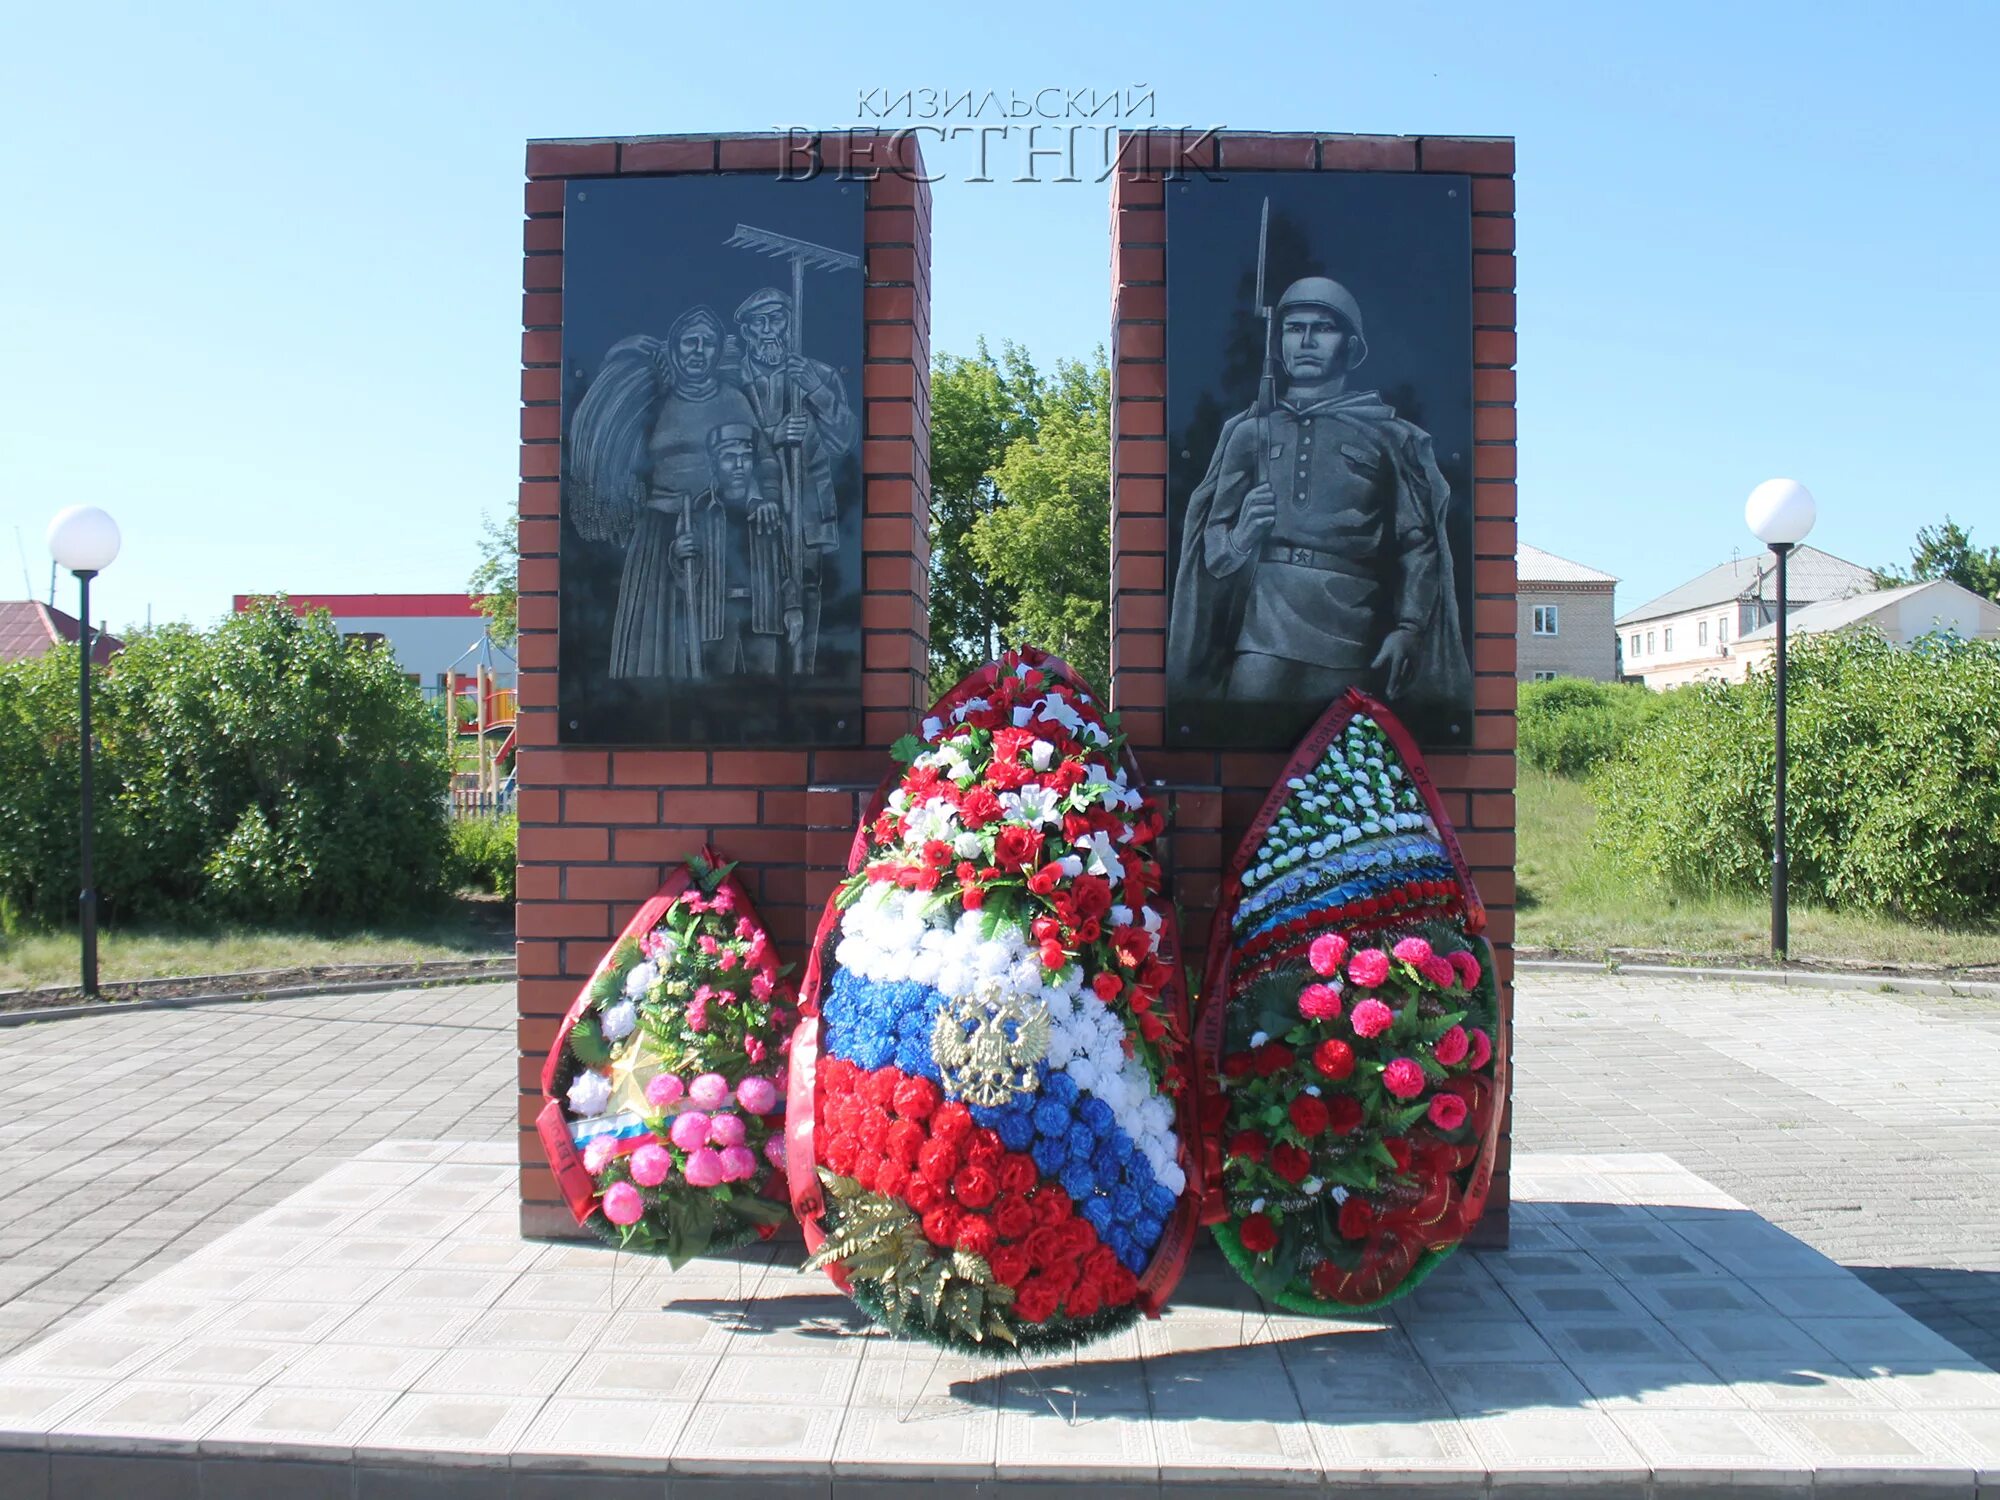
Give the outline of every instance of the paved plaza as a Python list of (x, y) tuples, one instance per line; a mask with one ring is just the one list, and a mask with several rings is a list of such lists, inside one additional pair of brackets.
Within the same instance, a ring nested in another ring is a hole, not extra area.
[(487, 986), (96, 1016), (0, 1031), (0, 1175), (9, 1207), (0, 1246), (7, 1358), (0, 1369), (1, 1495), (616, 1495), (881, 1492), (894, 1479), (945, 1475), (964, 1493), (1000, 1480), (1113, 1495), (1229, 1480), (1379, 1489), (1384, 1478), (1437, 1495), (1587, 1481), (1591, 1494), (1693, 1494), (1753, 1480), (1759, 1492), (1983, 1494), (2000, 1478), (2000, 1379), (1967, 1354), (1999, 1356), (2000, 1110), (1985, 1082), (2000, 1061), (2000, 1006), (1866, 994), (1536, 973), (1520, 990), (1514, 1248), (1460, 1257), (1387, 1315), (1340, 1324), (1265, 1315), (1212, 1255), (1200, 1258), (1169, 1317), (1068, 1360), (1031, 1368), (957, 1360), (881, 1337), (784, 1250), (680, 1273), (593, 1247), (523, 1245), (512, 1231), (514, 1066), (510, 990)]

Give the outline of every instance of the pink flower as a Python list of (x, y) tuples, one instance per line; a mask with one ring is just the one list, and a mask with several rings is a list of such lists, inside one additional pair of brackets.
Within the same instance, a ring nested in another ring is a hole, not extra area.
[(754, 925), (747, 917), (739, 917), (735, 925), (735, 935), (739, 940), (750, 941), (756, 934), (757, 930)]
[(638, 1190), (629, 1183), (619, 1181), (605, 1192), (602, 1202), (602, 1209), (608, 1221), (615, 1225), (626, 1226), (635, 1223), (643, 1216), (644, 1202)]
[(739, 1181), (753, 1176), (758, 1168), (755, 1154), (741, 1144), (728, 1147), (721, 1154), (721, 1166), (724, 1181)]
[(1486, 1068), (1493, 1055), (1493, 1045), (1487, 1033), (1483, 1029), (1475, 1028), (1471, 1031), (1472, 1051), (1470, 1066), (1474, 1071)]
[(702, 1110), (713, 1110), (725, 1104), (731, 1096), (730, 1086), (720, 1074), (711, 1072), (699, 1076), (689, 1085), (689, 1098), (691, 1103)]
[(767, 1139), (763, 1151), (766, 1161), (781, 1172), (786, 1169), (787, 1153), (786, 1143), (783, 1136), (774, 1134)]
[(690, 1153), (683, 1170), (686, 1181), (692, 1186), (699, 1188), (715, 1187), (725, 1180), (723, 1158), (719, 1153), (705, 1146)]
[(745, 963), (754, 969), (762, 965), (768, 954), (768, 936), (760, 931), (754, 935), (745, 951)]
[(735, 910), (736, 902), (732, 889), (725, 885), (716, 890), (710, 902), (710, 910), (718, 913), (727, 914)]
[(702, 934), (698, 940), (698, 946), (705, 955), (713, 955), (717, 952), (719, 945), (715, 937), (709, 934)]
[(746, 1127), (742, 1117), (732, 1113), (721, 1113), (711, 1116), (709, 1128), (709, 1143), (724, 1147), (740, 1145), (745, 1141)]
[(1339, 988), (1325, 983), (1311, 983), (1301, 991), (1298, 1006), (1301, 1016), (1309, 1020), (1321, 1021), (1335, 1019), (1342, 1014), (1343, 1005)]
[(759, 972), (753, 976), (750, 987), (753, 997), (763, 1001), (769, 999), (775, 986), (774, 976), (767, 972)]
[(1470, 1041), (1463, 1026), (1453, 1025), (1433, 1044), (1433, 1053), (1437, 1060), (1448, 1067), (1455, 1066), (1465, 1059), (1470, 1048)]
[(1397, 1058), (1386, 1066), (1382, 1075), (1382, 1083), (1389, 1093), (1400, 1099), (1411, 1099), (1422, 1093), (1425, 1083), (1425, 1077), (1421, 1066), (1411, 1058)]
[(615, 1154), (615, 1142), (608, 1137), (600, 1136), (590, 1141), (585, 1147), (582, 1158), (585, 1169), (593, 1175), (601, 1173), (609, 1164)]
[(1419, 968), (1434, 955), (1429, 943), (1421, 937), (1411, 936), (1400, 940), (1393, 947), (1393, 955), (1397, 960)]
[(733, 951), (724, 951), (718, 961), (718, 967), (721, 971), (726, 972), (733, 970), (739, 962), (739, 955)]
[(1395, 1018), (1393, 1010), (1381, 1001), (1373, 998), (1367, 998), (1358, 1003), (1351, 1013), (1351, 1025), (1356, 1035), (1365, 1038), (1372, 1038), (1389, 1029)]
[(647, 1143), (634, 1152), (630, 1165), (633, 1180), (641, 1186), (655, 1187), (664, 1182), (671, 1173), (673, 1162), (672, 1153), (656, 1143)]
[(1418, 965), (1419, 971), (1428, 982), (1442, 989), (1448, 989), (1454, 986), (1456, 979), (1456, 971), (1446, 959), (1432, 952)]
[(1364, 987), (1373, 988), (1383, 983), (1389, 972), (1389, 956), (1375, 947), (1356, 952), (1348, 963), (1348, 976), (1352, 983)]
[(670, 1128), (670, 1137), (674, 1145), (685, 1151), (692, 1152), (706, 1144), (710, 1122), (707, 1115), (699, 1111), (686, 1111), (675, 1117)]
[(1481, 965), (1470, 951), (1462, 951), (1450, 954), (1447, 959), (1458, 975), (1463, 986), (1469, 990), (1478, 985), (1482, 972)]
[(1469, 1112), (1465, 1101), (1456, 1094), (1440, 1093), (1431, 1100), (1428, 1115), (1431, 1122), (1442, 1131), (1454, 1131), (1464, 1124)]
[(760, 1063), (764, 1060), (767, 1050), (762, 1040), (755, 1035), (746, 1033), (744, 1040), (744, 1049), (746, 1056), (751, 1063)]
[(1309, 961), (1313, 971), (1323, 977), (1329, 977), (1337, 973), (1341, 963), (1347, 955), (1349, 945), (1344, 937), (1336, 934), (1326, 934), (1314, 939), (1309, 950)]
[(684, 1094), (684, 1084), (677, 1075), (667, 1073), (656, 1075), (645, 1084), (645, 1096), (648, 1102), (656, 1108), (664, 1109), (678, 1100)]
[(706, 1031), (708, 1023), (706, 986), (704, 986), (689, 1002), (685, 1009), (685, 1017), (690, 1028), (697, 1033)]
[(745, 1077), (738, 1086), (736, 1096), (739, 1105), (750, 1114), (760, 1116), (771, 1113), (777, 1103), (777, 1089), (772, 1080), (759, 1076)]

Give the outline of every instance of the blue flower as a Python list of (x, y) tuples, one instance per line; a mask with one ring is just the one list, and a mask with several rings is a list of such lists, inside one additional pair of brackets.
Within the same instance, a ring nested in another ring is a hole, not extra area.
[(893, 1042), (887, 1035), (879, 1031), (865, 1031), (856, 1035), (850, 1047), (850, 1057), (862, 1069), (875, 1070), (887, 1065), (894, 1054)]
[(1051, 1073), (1043, 1084), (1043, 1092), (1048, 1098), (1058, 1101), (1065, 1106), (1073, 1104), (1078, 1096), (1078, 1089), (1074, 1081), (1067, 1073), (1057, 1071)]
[(1119, 1259), (1126, 1269), (1136, 1275), (1140, 1274), (1145, 1270), (1148, 1260), (1148, 1252), (1133, 1241), (1130, 1237), (1126, 1237), (1124, 1249), (1117, 1252)]
[(914, 1076), (924, 1076), (934, 1080), (941, 1079), (941, 1074), (932, 1054), (931, 1048), (927, 1037), (905, 1037), (895, 1048), (896, 1065), (904, 1072)]
[(1117, 1143), (1113, 1141), (1099, 1141), (1092, 1154), (1091, 1163), (1099, 1184), (1107, 1190), (1115, 1187), (1124, 1170), (1125, 1157), (1117, 1148)]
[(1145, 1206), (1148, 1216), (1163, 1220), (1172, 1213), (1177, 1201), (1175, 1195), (1164, 1186), (1155, 1185), (1145, 1193)]
[(1066, 1164), (1066, 1153), (1062, 1140), (1044, 1136), (1036, 1139), (1031, 1149), (1031, 1156), (1040, 1172), (1045, 1176), (1055, 1176)]
[(1078, 1109), (1078, 1117), (1097, 1135), (1107, 1134), (1115, 1125), (1115, 1114), (1103, 1099), (1093, 1096), (1082, 1101)]
[(1086, 1165), (1073, 1163), (1063, 1168), (1060, 1179), (1063, 1187), (1073, 1200), (1080, 1201), (1091, 1199), (1094, 1189), (1094, 1182)]
[(1081, 1216), (1091, 1225), (1101, 1239), (1108, 1234), (1114, 1222), (1110, 1201), (1101, 1197), (1092, 1197), (1089, 1201), (1085, 1202), (1080, 1209)]
[(1006, 1112), (995, 1128), (1004, 1147), (1010, 1151), (1023, 1151), (1028, 1149), (1035, 1139), (1033, 1123), (1026, 1110)]
[(1082, 1124), (1071, 1125), (1066, 1137), (1068, 1154), (1071, 1160), (1086, 1165), (1091, 1159), (1097, 1138)]
[(1164, 1226), (1161, 1219), (1150, 1216), (1137, 1219), (1133, 1229), (1133, 1237), (1137, 1243), (1149, 1249), (1158, 1242)]
[(1113, 1213), (1121, 1223), (1128, 1223), (1137, 1218), (1141, 1210), (1141, 1202), (1139, 1194), (1129, 1186), (1120, 1186), (1113, 1191), (1110, 1201)]
[[(1034, 1121), (1037, 1132), (1042, 1136), (1060, 1138), (1067, 1134), (1071, 1121), (1066, 1102), (1051, 1096), (1046, 1096), (1035, 1106)], [(1055, 1079), (1066, 1075), (1057, 1074), (1049, 1081), (1052, 1085)]]

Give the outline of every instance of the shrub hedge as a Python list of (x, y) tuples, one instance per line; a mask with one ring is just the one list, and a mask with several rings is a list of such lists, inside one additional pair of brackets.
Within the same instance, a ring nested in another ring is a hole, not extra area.
[(1669, 697), (1640, 685), (1610, 684), (1575, 678), (1559, 678), (1552, 681), (1521, 685), (1517, 694), (1518, 752), (1522, 762), (1538, 770), (1574, 777), (1583, 776), (1599, 766), (1663, 710)]

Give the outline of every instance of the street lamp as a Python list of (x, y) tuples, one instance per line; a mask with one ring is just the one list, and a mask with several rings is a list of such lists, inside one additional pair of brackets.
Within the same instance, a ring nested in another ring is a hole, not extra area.
[(94, 885), (92, 839), (94, 818), (92, 784), (92, 736), (90, 706), (92, 640), (90, 594), (90, 580), (117, 558), (122, 537), (112, 517), (97, 507), (73, 506), (58, 513), (49, 524), (46, 541), (56, 562), (71, 571), (79, 581), (80, 810), (81, 893), (80, 907), (82, 983), (86, 995), (97, 993), (97, 895)]
[(1810, 533), (1816, 518), (1816, 504), (1810, 492), (1795, 480), (1779, 478), (1760, 483), (1746, 500), (1745, 517), (1748, 527), (1776, 556), (1777, 609), (1775, 627), (1776, 770), (1772, 875), (1771, 945), (1775, 959), (1784, 962), (1788, 949), (1788, 871), (1786, 849), (1787, 740), (1786, 736), (1787, 560), (1789, 551)]

